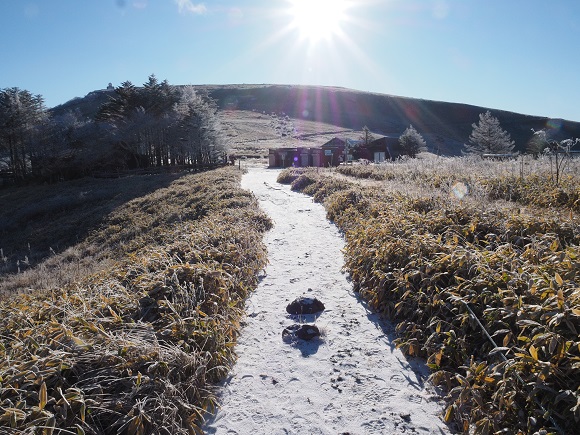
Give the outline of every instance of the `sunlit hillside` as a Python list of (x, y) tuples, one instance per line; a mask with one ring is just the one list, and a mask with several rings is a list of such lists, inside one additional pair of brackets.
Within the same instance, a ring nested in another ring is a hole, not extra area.
[[(359, 132), (365, 125), (378, 135), (385, 134), (401, 134), (411, 123), (425, 138), (429, 149), (444, 155), (460, 155), (463, 144), (467, 142), (472, 129), (472, 124), (477, 122), (479, 114), (490, 110), (516, 143), (516, 150), (524, 151), (533, 134), (532, 130), (551, 129), (557, 139), (580, 137), (580, 123), (571, 121), (510, 112), (458, 103), (425, 100), (330, 87), (275, 85), (196, 85), (195, 89), (215, 99), (227, 120), (234, 123), (236, 117), (243, 117), (245, 125), (256, 124), (245, 136), (243, 130), (238, 132), (242, 139), (231, 138), (237, 152), (247, 148), (264, 148), (280, 146), (280, 141), (288, 146), (310, 146), (313, 142), (312, 132), (329, 132), (319, 140), (314, 140), (314, 144), (320, 144), (323, 140), (334, 137), (349, 137), (349, 131)], [(56, 114), (61, 114), (69, 110), (78, 110), (85, 116), (94, 116), (100, 105), (110, 97), (111, 91), (102, 90), (90, 93), (86, 97), (74, 99), (51, 110)], [(285, 135), (272, 123), (271, 114), (280, 117), (288, 117), (295, 129), (289, 134)], [(261, 114), (261, 119), (245, 113), (249, 111)]]

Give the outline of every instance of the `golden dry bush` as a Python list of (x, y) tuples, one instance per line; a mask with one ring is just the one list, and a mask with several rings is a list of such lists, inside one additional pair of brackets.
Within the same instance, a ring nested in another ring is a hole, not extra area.
[(344, 175), (359, 178), (363, 178), (380, 180), (384, 180), (389, 179), (388, 171), (377, 171), (376, 166), (372, 165), (345, 165), (337, 168), (338, 172)]
[[(374, 166), (342, 166), (338, 170), (345, 177), (336, 179), (331, 172), (309, 184), (305, 192), (323, 197), (328, 215), (345, 234), (345, 265), (355, 288), (373, 308), (396, 322), (397, 344), (407, 355), (424, 357), (432, 371), (431, 381), (446, 390), (447, 406), (443, 413), (443, 419), (465, 433), (574, 433), (580, 422), (580, 288), (580, 228), (571, 203), (553, 200), (554, 189), (573, 189), (564, 183), (550, 190), (544, 179), (526, 176), (519, 181), (509, 175), (509, 164), (488, 162), (489, 170), (482, 171), (481, 163), (465, 160), (464, 167), (481, 170), (468, 174), (459, 167), (455, 158), (438, 164), (405, 162)], [(363, 185), (353, 180), (359, 174), (381, 182)], [(507, 188), (513, 193), (520, 189), (519, 197), (492, 193)], [(454, 182), (461, 182), (464, 188), (455, 193), (452, 188)]]
[(280, 183), (291, 185), (292, 190), (305, 193), (313, 196), (314, 201), (321, 203), (334, 192), (338, 192), (344, 189), (345, 185), (341, 180), (331, 176), (329, 172), (323, 169), (313, 168), (287, 168), (280, 173), (277, 180)]
[(50, 289), (30, 289), (25, 293), (5, 296), (0, 302), (0, 349), (1, 405), (0, 425), (6, 433), (161, 434), (188, 434), (198, 432), (203, 415), (215, 406), (214, 384), (225, 375), (235, 360), (233, 348), (238, 333), (245, 298), (257, 284), (257, 276), (267, 262), (262, 236), (272, 223), (258, 208), (256, 198), (239, 188), (240, 174), (233, 169), (225, 169), (183, 176), (145, 195), (134, 198), (112, 210), (78, 247), (102, 245), (111, 259), (107, 267), (68, 284)]
[(277, 179), (279, 183), (287, 184), (291, 184), (295, 180), (301, 175), (305, 173), (311, 173), (315, 171), (311, 168), (297, 168), (291, 167), (293, 168), (289, 168), (282, 170)]
[(580, 176), (570, 174), (563, 176), (557, 186), (551, 179), (548, 173), (534, 174), (524, 177), (506, 176), (501, 178), (485, 179), (480, 180), (482, 184), (488, 192), (490, 199), (500, 199), (528, 204), (532, 204), (539, 207), (550, 208), (555, 207), (569, 209), (579, 213), (580, 209)]
[(316, 183), (317, 178), (315, 173), (311, 172), (312, 173), (304, 173), (300, 175), (295, 179), (291, 183), (291, 189), (294, 191), (302, 192), (312, 184)]

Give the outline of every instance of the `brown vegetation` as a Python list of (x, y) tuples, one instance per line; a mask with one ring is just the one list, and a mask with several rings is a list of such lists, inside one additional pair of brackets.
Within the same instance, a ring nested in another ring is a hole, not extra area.
[[(397, 323), (397, 344), (407, 355), (425, 357), (433, 372), (431, 380), (446, 389), (448, 405), (444, 419), (466, 433), (472, 429), (477, 433), (533, 433), (542, 429), (571, 434), (580, 422), (580, 379), (577, 374), (580, 367), (580, 292), (578, 286), (580, 228), (575, 203), (551, 200), (555, 187), (549, 183), (549, 170), (527, 175), (520, 181), (509, 172), (509, 163), (476, 162), (468, 159), (437, 159), (437, 161), (407, 161), (375, 167), (341, 167), (339, 172), (367, 176), (386, 181), (365, 183), (350, 181), (333, 173), (291, 169), (282, 172), (280, 180), (324, 203), (329, 216), (346, 234), (345, 269), (349, 272), (356, 290), (377, 310)], [(568, 196), (575, 195), (579, 181), (577, 171), (570, 176)], [(501, 194), (515, 189), (524, 196)], [(535, 204), (526, 208), (523, 203)]]
[[(146, 179), (150, 191), (116, 202), (97, 202), (96, 210), (101, 221), (89, 220), (83, 239), (75, 244), (67, 240), (69, 248), (38, 266), (28, 274), (4, 275), (7, 285), (0, 303), (0, 321), (3, 334), (0, 340), (0, 373), (2, 385), (0, 424), (7, 433), (52, 433), (55, 428), (64, 433), (175, 434), (196, 432), (200, 417), (215, 404), (211, 386), (226, 374), (235, 357), (233, 348), (246, 295), (257, 285), (257, 276), (267, 260), (261, 234), (271, 226), (269, 219), (257, 209), (257, 203), (251, 194), (239, 188), (239, 173), (232, 169), (223, 169), (171, 179), (160, 177), (158, 189), (153, 188), (156, 179)], [(32, 273), (47, 263), (52, 264), (47, 273), (65, 266), (71, 259), (71, 249), (78, 255), (79, 270), (75, 279), (41, 281)], [(52, 213), (76, 213), (74, 208), (47, 211), (43, 222), (47, 226)], [(115, 182), (135, 186), (136, 180), (126, 179)], [(82, 219), (90, 204), (82, 204)], [(74, 184), (65, 184), (61, 188), (73, 189)]]

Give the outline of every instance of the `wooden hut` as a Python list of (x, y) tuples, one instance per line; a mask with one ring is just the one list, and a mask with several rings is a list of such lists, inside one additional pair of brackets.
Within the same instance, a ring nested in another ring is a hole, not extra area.
[(369, 143), (366, 147), (362, 147), (361, 152), (367, 155), (365, 157), (361, 157), (376, 163), (380, 163), (386, 160), (394, 160), (400, 157), (402, 153), (399, 143), (399, 136), (385, 136)]
[[(303, 166), (302, 164), (305, 160), (308, 161), (308, 151), (304, 152), (305, 149), (301, 148), (276, 148), (274, 149), (269, 149), (269, 167), (279, 167), (283, 168), (290, 167), (296, 167)], [(302, 154), (306, 154), (305, 158)]]
[(321, 153), (320, 164), (316, 166), (326, 167), (333, 166), (338, 166), (345, 161), (345, 155), (346, 143), (344, 140), (335, 137), (326, 143), (321, 146)]
[(273, 148), (269, 149), (269, 167), (273, 168), (298, 167), (321, 167), (338, 166), (345, 161), (346, 153), (346, 142), (339, 138), (334, 138), (320, 147), (304, 148), (300, 147), (296, 148)]

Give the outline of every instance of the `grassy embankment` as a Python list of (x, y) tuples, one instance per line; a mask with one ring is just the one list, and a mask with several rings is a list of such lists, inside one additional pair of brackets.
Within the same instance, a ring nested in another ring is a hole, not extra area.
[(466, 433), (534, 433), (543, 429), (555, 433), (576, 433), (580, 420), (580, 217), (580, 177), (577, 165), (564, 175), (559, 187), (552, 183), (549, 163), (532, 161), (522, 166), (517, 162), (495, 162), (443, 158), (428, 160), (412, 160), (375, 166), (345, 166), (332, 173), (299, 169), (283, 171), (278, 181), (292, 184), (292, 188), (314, 196), (315, 201), (324, 203), (329, 217), (345, 232), (345, 265), (355, 287), (371, 306), (397, 323), (397, 344), (407, 355), (425, 357), (432, 371), (431, 380), (445, 389), (448, 404), (443, 419)]
[(131, 177), (115, 180), (81, 180), (55, 185), (0, 190), (2, 269), (0, 309), (0, 424), (2, 433), (121, 434), (183, 434), (195, 432), (204, 411), (214, 406), (213, 384), (225, 375), (235, 359), (233, 349), (245, 298), (257, 284), (257, 276), (267, 261), (262, 235), (272, 224), (258, 208), (256, 198), (239, 188), (239, 172), (226, 168), (204, 173)]

